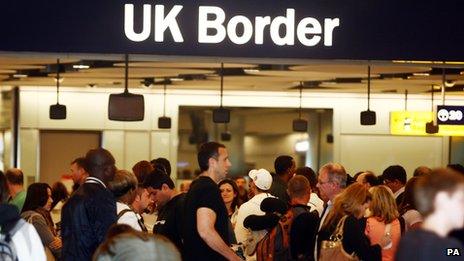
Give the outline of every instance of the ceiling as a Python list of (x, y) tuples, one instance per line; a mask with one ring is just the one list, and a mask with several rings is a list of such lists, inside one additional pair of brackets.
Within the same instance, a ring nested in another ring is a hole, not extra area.
[[(311, 61), (306, 64), (289, 64), (283, 65), (273, 64), (225, 63), (223, 72), (224, 90), (282, 91), (297, 90), (302, 87), (304, 91), (361, 93), (366, 91), (367, 81), (367, 63), (363, 62), (331, 61)], [(218, 90), (220, 86), (221, 65), (217, 62), (165, 61), (129, 61), (129, 88), (161, 88), (166, 83), (168, 89), (189, 89)], [(429, 91), (432, 85), (440, 86), (442, 82), (442, 68), (448, 65), (443, 64), (420, 62), (416, 63), (394, 62), (376, 62), (371, 64), (371, 85), (373, 93), (402, 93), (407, 89), (409, 93), (424, 93)], [(120, 88), (124, 87), (124, 62), (118, 61), (90, 59), (86, 56), (86, 60), (65, 58), (60, 60), (60, 72), (61, 86), (80, 87), (106, 88), (110, 87)], [(54, 86), (56, 82), (56, 72), (58, 67), (55, 59), (48, 56), (38, 56), (28, 57), (17, 55), (0, 55), (0, 86)], [(464, 65), (458, 65), (454, 64), (445, 69), (446, 77), (450, 84), (446, 91), (458, 94), (463, 93), (464, 83)], [(89, 69), (75, 69), (74, 65), (89, 65)]]

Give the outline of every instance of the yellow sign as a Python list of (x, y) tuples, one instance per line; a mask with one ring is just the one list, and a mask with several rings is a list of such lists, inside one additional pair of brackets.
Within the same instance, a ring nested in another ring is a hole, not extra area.
[(392, 135), (411, 135), (418, 136), (416, 135), (445, 136), (464, 136), (464, 126), (458, 125), (439, 125), (439, 132), (436, 134), (426, 134), (425, 127), (426, 123), (432, 120), (432, 112), (414, 111), (394, 111), (390, 113), (390, 131)]

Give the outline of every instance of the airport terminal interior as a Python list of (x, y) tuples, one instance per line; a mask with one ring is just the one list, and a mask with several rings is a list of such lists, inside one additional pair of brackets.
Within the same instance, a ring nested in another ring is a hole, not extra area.
[[(460, 130), (443, 129), (436, 134), (426, 134), (425, 123), (432, 121), (432, 112), (436, 113), (436, 105), (463, 105), (464, 64), (455, 62), (399, 61), (292, 60), (276, 64), (270, 59), (207, 58), (169, 57), (131, 54), (128, 58), (128, 92), (144, 95), (144, 119), (136, 122), (121, 122), (108, 119), (108, 95), (123, 92), (125, 84), (125, 55), (68, 55), (5, 53), (0, 56), (1, 117), (0, 170), (16, 165), (24, 169), (28, 182), (41, 181), (51, 182), (67, 176), (69, 161), (93, 147), (103, 146), (114, 153), (119, 168), (130, 169), (138, 160), (164, 157), (172, 161), (174, 177), (180, 180), (192, 179), (198, 171), (195, 152), (200, 143), (213, 140), (225, 143), (230, 149), (233, 176), (243, 175), (253, 168), (273, 169), (273, 160), (277, 154), (289, 154), (295, 158), (298, 166), (309, 166), (316, 169), (328, 162), (334, 161), (344, 164), (350, 174), (367, 168), (378, 173), (391, 164), (403, 164), (410, 174), (419, 164), (433, 167), (462, 162), (464, 146)], [(213, 111), (221, 106), (230, 110), (230, 123), (213, 123)], [(58, 102), (67, 108), (66, 119), (50, 119), (49, 109)], [(360, 122), (360, 113), (367, 110), (368, 104), (370, 110), (376, 112), (376, 124), (364, 126)], [(308, 120), (307, 130), (294, 131), (292, 124), (297, 119)], [(167, 129), (158, 127), (158, 118), (163, 116), (171, 118), (171, 126)], [(59, 101), (56, 93), (59, 84)], [(370, 88), (368, 103), (368, 84)]]

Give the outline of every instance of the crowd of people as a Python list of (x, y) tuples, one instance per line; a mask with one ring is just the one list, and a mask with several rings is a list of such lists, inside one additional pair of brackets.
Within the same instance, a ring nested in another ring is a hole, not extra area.
[[(117, 169), (115, 160), (109, 151), (101, 148), (88, 151), (86, 155), (72, 161), (70, 167), (73, 184), (71, 194), (60, 181), (54, 184), (34, 183), (24, 188), (24, 175), (20, 169), (9, 169), (0, 174), (0, 213), (1, 237), (0, 260), (25, 260), (272, 260), (445, 260), (451, 256), (463, 255), (464, 199), (464, 168), (459, 164), (435, 170), (420, 165), (408, 181), (406, 170), (400, 165), (389, 166), (379, 176), (370, 171), (362, 171), (350, 176), (341, 164), (327, 163), (319, 169), (317, 174), (309, 167), (297, 167), (292, 156), (282, 155), (275, 158), (273, 173), (265, 169), (253, 169), (245, 176), (227, 178), (231, 164), (226, 146), (216, 142), (207, 142), (200, 147), (197, 155), (200, 174), (192, 183), (181, 183), (179, 190), (171, 177), (171, 163), (165, 158), (139, 162), (130, 170)], [(153, 226), (149, 226), (143, 217), (157, 216)], [(59, 223), (52, 218), (53, 211), (58, 211)]]

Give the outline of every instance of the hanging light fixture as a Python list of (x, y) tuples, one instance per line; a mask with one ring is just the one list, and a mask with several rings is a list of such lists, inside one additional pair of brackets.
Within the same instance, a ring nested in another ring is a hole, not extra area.
[(299, 118), (294, 120), (293, 119), (292, 125), (293, 131), (296, 132), (307, 132), (308, 126), (308, 121), (302, 118), (302, 94), (303, 84), (304, 83), (300, 82), (299, 91)]
[(66, 119), (67, 111), (66, 106), (61, 104), (59, 104), (59, 100), (60, 76), (60, 69), (61, 71), (60, 64), (60, 59), (57, 59), (56, 80), (56, 89), (57, 103), (53, 105), (50, 106), (49, 113), (49, 118), (55, 120), (61, 120)]
[(431, 134), (435, 134), (439, 132), (439, 127), (436, 123), (436, 119), (434, 111), (434, 86), (432, 83), (431, 88), (431, 113), (432, 117), (431, 121), (426, 123), (426, 133)]
[(220, 107), (213, 110), (213, 122), (216, 123), (226, 123), (230, 122), (230, 110), (223, 107), (223, 85), (224, 69), (224, 65), (225, 64), (221, 63), (221, 68), (220, 75), (221, 73), (220, 92)]
[(108, 116), (110, 120), (121, 121), (143, 121), (144, 117), (144, 96), (139, 94), (135, 94), (129, 93), (128, 89), (129, 61), (129, 57), (127, 53), (125, 56), (125, 88), (123, 93), (115, 94), (110, 94), (109, 100), (108, 111)]
[[(403, 127), (405, 131), (410, 131), (411, 129), (411, 123), (412, 121), (410, 117), (406, 116), (404, 120)], [(408, 109), (407, 105), (408, 101), (408, 92), (409, 91), (405, 90), (405, 111), (406, 113)]]
[(228, 125), (226, 122), (225, 127), (225, 131), (221, 133), (221, 140), (224, 141), (230, 141), (231, 139), (231, 134), (228, 129)]
[(360, 121), (361, 125), (375, 125), (376, 123), (376, 115), (375, 111), (370, 111), (370, 88), (371, 72), (371, 68), (369, 64), (368, 67), (368, 74), (367, 93), (367, 111), (362, 111), (360, 115)]
[(165, 111), (166, 113), (166, 93), (167, 79), (164, 80), (164, 84), (163, 103), (163, 116), (158, 118), (158, 128), (163, 129), (170, 129), (171, 127), (171, 118), (166, 116)]

